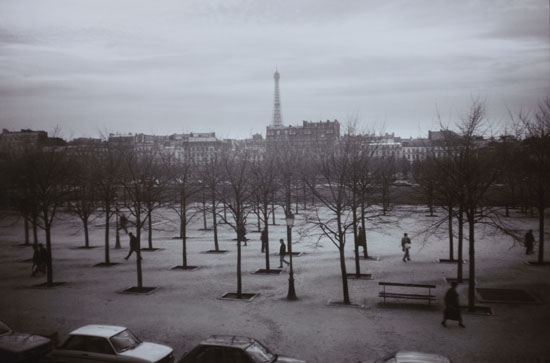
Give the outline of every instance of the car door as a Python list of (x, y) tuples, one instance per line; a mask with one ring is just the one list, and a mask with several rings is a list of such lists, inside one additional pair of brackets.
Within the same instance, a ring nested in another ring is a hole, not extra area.
[(96, 362), (104, 362), (109, 363), (118, 361), (117, 356), (114, 351), (107, 339), (102, 337), (95, 337), (89, 336), (85, 338), (85, 352), (82, 353), (81, 358), (85, 362), (89, 363)]
[(201, 345), (194, 349), (179, 362), (182, 363), (223, 363), (223, 353), (220, 347), (213, 346)]
[(80, 335), (71, 335), (62, 345), (54, 350), (51, 354), (52, 359), (56, 363), (83, 363), (82, 357), (82, 353), (85, 349), (85, 337)]
[(254, 362), (248, 355), (248, 354), (241, 349), (237, 348), (228, 347), (224, 347), (223, 350), (223, 363), (254, 363)]

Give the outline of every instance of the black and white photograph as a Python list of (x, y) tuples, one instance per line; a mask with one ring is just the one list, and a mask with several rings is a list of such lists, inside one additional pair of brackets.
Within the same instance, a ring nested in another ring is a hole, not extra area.
[(0, 0), (0, 363), (148, 362), (153, 363), (508, 363), (550, 363), (550, 62), (550, 0), (44, 0)]

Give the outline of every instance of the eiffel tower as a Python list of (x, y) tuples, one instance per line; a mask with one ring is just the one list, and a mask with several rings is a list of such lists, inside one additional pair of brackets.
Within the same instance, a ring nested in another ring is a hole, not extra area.
[(281, 108), (279, 88), (279, 83), (280, 75), (276, 69), (274, 76), (275, 85), (274, 94), (274, 103), (273, 116), (272, 127), (276, 127), (278, 128), (283, 127), (281, 112)]

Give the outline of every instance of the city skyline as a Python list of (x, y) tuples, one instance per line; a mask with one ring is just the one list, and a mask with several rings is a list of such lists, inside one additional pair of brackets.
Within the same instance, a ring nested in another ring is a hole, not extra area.
[(250, 2), (237, 0), (232, 2), (164, 1), (158, 3), (119, 1), (56, 1), (45, 4), (28, 1), (3, 1), (0, 5), (0, 120), (3, 128), (44, 130), (51, 134), (58, 126), (63, 138), (98, 137), (100, 133), (130, 133), (163, 134), (215, 131), (218, 137), (244, 139), (256, 133), (264, 134), (273, 117), (273, 72), (280, 72), (280, 96), (284, 125), (299, 125), (303, 121), (339, 120), (345, 129), (347, 121), (356, 120), (359, 130), (394, 133), (401, 137), (420, 137), (438, 128), (438, 111), (444, 122), (451, 124), (467, 111), (473, 98), (487, 102), (487, 116), (497, 133), (510, 118), (508, 113), (532, 109), (542, 98), (550, 96), (549, 55), (549, 5), (547, 1), (452, 2), (420, 1), (367, 2), (359, 1)]

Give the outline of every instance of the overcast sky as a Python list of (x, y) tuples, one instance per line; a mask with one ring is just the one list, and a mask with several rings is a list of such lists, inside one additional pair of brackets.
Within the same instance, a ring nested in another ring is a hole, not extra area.
[(273, 110), (274, 70), (279, 69), (283, 124), (299, 125), (304, 120), (314, 121), (339, 119), (343, 124), (356, 119), (361, 129), (391, 132), (403, 137), (425, 136), (428, 130), (438, 129), (437, 109), (447, 123), (466, 113), (473, 97), (486, 101), (489, 119), (497, 126), (508, 120), (507, 110), (530, 109), (550, 93), (550, 37), (549, 0), (485, 0), (469, 1), (415, 0), (404, 1), (332, 0), (155, 0), (74, 0), (56, 1), (0, 0), (0, 125), (10, 130), (25, 128), (53, 131), (57, 125), (65, 138), (92, 137), (111, 132), (138, 132), (160, 134), (215, 131), (219, 138), (244, 138), (256, 133), (265, 134), (265, 126), (271, 123)]

